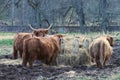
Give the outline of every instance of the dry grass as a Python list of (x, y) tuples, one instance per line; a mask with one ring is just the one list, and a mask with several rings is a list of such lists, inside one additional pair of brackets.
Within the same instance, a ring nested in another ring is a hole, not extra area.
[[(59, 51), (61, 51), (59, 56), (58, 57), (57, 62), (58, 60), (58, 64), (65, 65), (86, 65), (91, 64), (90, 59), (88, 52), (88, 47), (84, 48), (83, 45), (86, 38), (90, 43), (90, 38), (87, 37), (83, 35), (67, 35), (69, 34), (65, 35), (64, 36), (61, 43), (62, 43), (61, 46), (61, 50)], [(89, 44), (86, 45), (89, 46)]]
[(20, 58), (15, 60), (11, 59), (0, 59), (0, 64), (11, 65), (9, 64), (15, 65), (19, 65), (23, 62), (22, 61)]

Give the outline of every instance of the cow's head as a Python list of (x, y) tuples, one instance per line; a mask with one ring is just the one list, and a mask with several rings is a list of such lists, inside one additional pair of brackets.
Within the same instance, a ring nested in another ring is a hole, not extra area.
[(106, 35), (106, 39), (107, 39), (111, 47), (112, 46), (114, 45), (114, 40), (112, 36), (108, 35)]
[(54, 36), (58, 38), (59, 44), (61, 43), (63, 35), (61, 34), (55, 34)]
[(44, 37), (47, 33), (48, 34), (49, 29), (52, 27), (52, 23), (47, 29), (42, 28), (38, 29), (34, 29), (29, 23), (29, 27), (33, 30), (32, 34), (33, 32), (33, 35), (38, 37), (40, 36)]
[(62, 34), (56, 34), (53, 36), (60, 38), (64, 37), (63, 36)]

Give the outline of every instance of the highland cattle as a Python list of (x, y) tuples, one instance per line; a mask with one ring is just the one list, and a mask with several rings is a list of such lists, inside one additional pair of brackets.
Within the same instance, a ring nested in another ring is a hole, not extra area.
[(56, 58), (60, 51), (60, 40), (62, 36), (61, 34), (55, 34), (57, 35), (46, 37), (34, 37), (27, 39), (24, 41), (23, 50), (23, 58), (22, 65), (25, 66), (27, 65), (27, 61), (29, 63), (29, 67), (32, 67), (33, 63), (35, 59), (39, 60), (47, 64), (48, 65), (50, 65), (53, 61), (56, 65)]
[(18, 52), (20, 55), (20, 57), (22, 57), (23, 47), (23, 42), (24, 40), (34, 36), (40, 37), (44, 37), (46, 33), (47, 35), (50, 28), (51, 28), (52, 24), (48, 27), (48, 29), (41, 28), (39, 29), (34, 29), (30, 24), (29, 27), (33, 30), (32, 33), (17, 33), (14, 38), (13, 49), (13, 55), (14, 59), (17, 59), (18, 57)]
[(102, 68), (105, 66), (107, 60), (108, 61), (109, 60), (112, 54), (112, 50), (113, 52), (112, 47), (114, 45), (114, 41), (112, 36), (108, 35), (103, 35), (105, 36), (101, 36), (97, 38), (94, 40), (93, 41), (90, 45), (89, 50), (90, 55), (91, 57), (91, 61), (96, 63), (97, 67)]

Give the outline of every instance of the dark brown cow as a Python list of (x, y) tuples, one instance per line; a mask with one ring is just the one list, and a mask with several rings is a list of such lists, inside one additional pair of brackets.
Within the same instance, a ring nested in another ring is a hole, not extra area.
[(24, 41), (23, 52), (23, 60), (22, 65), (25, 66), (27, 65), (27, 61), (28, 62), (30, 67), (32, 67), (32, 65), (35, 59), (36, 59), (40, 60), (48, 65), (50, 65), (52, 61), (55, 62), (56, 62), (56, 58), (59, 52), (60, 38), (63, 36), (59, 34), (60, 35), (56, 35), (48, 37), (36, 37), (30, 38)]
[(114, 43), (113, 37), (108, 35), (103, 35), (105, 36), (102, 36), (94, 40), (91, 44), (89, 48), (89, 54), (90, 52), (92, 62), (94, 62), (95, 61), (97, 65), (97, 67), (102, 68), (105, 66), (107, 60), (111, 57), (112, 53), (112, 47)]
[(13, 51), (13, 55), (14, 59), (17, 59), (18, 57), (18, 52), (20, 55), (20, 57), (22, 57), (23, 47), (23, 42), (24, 40), (29, 38), (33, 36), (42, 37), (46, 36), (44, 35), (49, 33), (48, 32), (48, 31), (52, 25), (50, 25), (48, 29), (42, 29), (44, 28), (36, 29), (32, 28), (31, 24), (30, 26), (29, 24), (30, 28), (34, 31), (31, 33), (17, 33), (14, 38)]

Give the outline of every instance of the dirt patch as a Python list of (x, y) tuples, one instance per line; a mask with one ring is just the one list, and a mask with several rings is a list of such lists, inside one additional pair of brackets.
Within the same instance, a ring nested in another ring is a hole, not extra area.
[(107, 66), (106, 66), (102, 69), (97, 68), (96, 66), (80, 66), (82, 65), (76, 66), (48, 66), (43, 64), (38, 61), (37, 60), (32, 68), (30, 68), (22, 67), (21, 64), (21, 59), (14, 60), (12, 59), (12, 55), (6, 55), (0, 56), (0, 80), (71, 80), (82, 79), (82, 80), (86, 78), (86, 79), (93, 80), (102, 80), (109, 77), (110, 78), (112, 78), (112, 75), (115, 74), (120, 73), (120, 41), (119, 41), (115, 43), (114, 50), (113, 54), (109, 62), (108, 62)]

